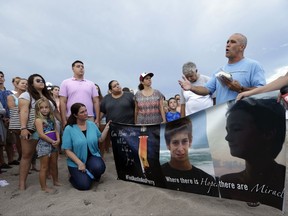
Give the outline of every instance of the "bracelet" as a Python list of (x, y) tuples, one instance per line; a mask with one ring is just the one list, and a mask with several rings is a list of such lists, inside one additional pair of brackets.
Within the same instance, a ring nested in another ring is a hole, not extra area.
[(20, 130), (24, 130), (28, 128), (24, 127), (22, 128), (20, 128)]

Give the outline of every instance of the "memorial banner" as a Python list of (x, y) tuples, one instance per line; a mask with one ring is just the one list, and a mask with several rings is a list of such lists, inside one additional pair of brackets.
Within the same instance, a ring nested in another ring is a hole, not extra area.
[(233, 101), (213, 107), (165, 124), (155, 125), (130, 125), (111, 123), (110, 130), (115, 162), (118, 178), (122, 180), (175, 190), (248, 202), (254, 205), (263, 204), (274, 207), (283, 211), (286, 164), (285, 146), (286, 128), (285, 108), (274, 98), (270, 97), (265, 99), (257, 98), (249, 98), (237, 102)]

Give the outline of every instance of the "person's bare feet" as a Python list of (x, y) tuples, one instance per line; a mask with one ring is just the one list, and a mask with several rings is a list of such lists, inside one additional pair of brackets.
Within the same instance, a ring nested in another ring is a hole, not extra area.
[(45, 187), (47, 188), (41, 188), (41, 190), (47, 193), (53, 193), (55, 190), (51, 188)]
[(19, 190), (23, 191), (26, 190), (25, 184), (24, 186), (20, 185), (19, 186)]
[(62, 186), (63, 184), (57, 181), (53, 183), (55, 187), (56, 186)]

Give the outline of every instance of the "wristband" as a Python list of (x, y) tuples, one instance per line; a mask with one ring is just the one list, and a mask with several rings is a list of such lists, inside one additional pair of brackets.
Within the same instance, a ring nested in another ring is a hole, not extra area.
[(20, 128), (20, 130), (24, 130), (28, 128), (24, 127), (22, 128)]

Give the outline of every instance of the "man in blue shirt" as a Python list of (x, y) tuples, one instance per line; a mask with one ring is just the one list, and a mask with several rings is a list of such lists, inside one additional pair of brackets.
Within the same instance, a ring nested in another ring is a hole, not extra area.
[[(211, 79), (203, 86), (193, 86), (187, 78), (183, 76), (183, 80), (179, 80), (179, 83), (184, 91), (191, 91), (197, 94), (202, 95), (212, 95), (216, 90), (216, 104), (220, 104), (235, 99), (240, 92), (247, 91), (257, 87), (262, 86), (266, 84), (263, 68), (257, 61), (244, 57), (244, 51), (247, 45), (247, 38), (243, 35), (239, 33), (235, 33), (227, 40), (226, 49), (226, 55), (225, 55), (228, 59), (228, 63), (218, 70), (213, 74)], [(221, 75), (219, 76), (219, 72), (228, 74), (228, 77)]]

